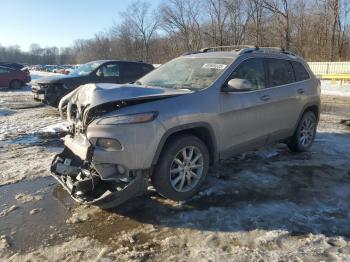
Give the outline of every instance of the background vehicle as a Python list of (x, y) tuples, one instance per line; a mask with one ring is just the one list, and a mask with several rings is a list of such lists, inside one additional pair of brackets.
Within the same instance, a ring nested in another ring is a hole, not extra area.
[(205, 179), (209, 165), (220, 159), (225, 159), (235, 154), (261, 147), (270, 143), (285, 142), (292, 151), (301, 152), (309, 149), (313, 142), (319, 117), (320, 97), (320, 84), (311, 71), (304, 60), (289, 52), (279, 49), (246, 47), (229, 52), (210, 52), (213, 48), (183, 56), (167, 63), (138, 80), (135, 85), (85, 85), (63, 98), (60, 103), (60, 112), (67, 103), (67, 117), (71, 125), (70, 134), (65, 137), (65, 150), (55, 157), (52, 167), (53, 174), (78, 201), (110, 207), (144, 191), (149, 177), (156, 190), (165, 197), (175, 200), (186, 200), (195, 194)]
[(23, 71), (28, 74), (29, 74), (29, 69), (25, 66), (21, 64), (12, 62), (0, 62), (0, 66), (2, 66), (14, 69)]
[(29, 71), (24, 71), (11, 68), (3, 66), (0, 66), (0, 87), (2, 87), (19, 88), (23, 86), (27, 83), (31, 81), (31, 79)]
[(32, 91), (34, 94), (34, 99), (38, 100), (53, 106), (57, 107), (59, 102), (62, 97), (76, 88), (81, 85), (89, 83), (125, 83), (132, 82), (151, 71), (155, 68), (152, 65), (144, 63), (114, 60), (100, 60), (98, 61), (93, 61), (80, 66), (70, 74), (65, 76), (57, 76), (42, 78), (34, 82), (32, 86)]

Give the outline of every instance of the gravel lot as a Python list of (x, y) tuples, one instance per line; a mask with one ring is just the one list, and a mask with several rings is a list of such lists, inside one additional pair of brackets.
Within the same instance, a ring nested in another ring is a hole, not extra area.
[(326, 94), (323, 98), (322, 115), (315, 144), (310, 152), (299, 154), (290, 153), (284, 144), (272, 146), (238, 156), (219, 164), (211, 169), (210, 176), (199, 195), (184, 203), (178, 203), (161, 198), (151, 188), (146, 196), (134, 199), (113, 210), (106, 211), (90, 206), (80, 206), (72, 202), (69, 196), (49, 175), (49, 168), (53, 155), (60, 151), (63, 145), (61, 138), (65, 130), (65, 125), (55, 109), (33, 102), (29, 87), (16, 91), (0, 91), (0, 261), (7, 261), (153, 261), (350, 261), (350, 222), (350, 127), (341, 123), (346, 117), (350, 118), (350, 98)]

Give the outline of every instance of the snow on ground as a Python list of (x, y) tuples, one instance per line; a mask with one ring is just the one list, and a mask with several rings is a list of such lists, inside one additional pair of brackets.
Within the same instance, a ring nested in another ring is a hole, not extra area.
[[(16, 182), (25, 179), (32, 179), (43, 176), (49, 176), (48, 166), (57, 150), (56, 146), (61, 146), (62, 142), (58, 138), (66, 131), (67, 127), (65, 122), (59, 119), (59, 115), (56, 109), (44, 105), (34, 101), (29, 88), (0, 92), (0, 164), (1, 168), (0, 173), (0, 185)], [(40, 77), (50, 75), (50, 73), (44, 72), (37, 72), (36, 77)]]
[(321, 89), (322, 95), (341, 96), (346, 97), (350, 97), (350, 85), (349, 83), (345, 83), (342, 85), (339, 83), (338, 82), (334, 84), (333, 85), (331, 81), (323, 80), (321, 82)]
[[(187, 202), (177, 203), (162, 198), (150, 189), (147, 196), (137, 198), (114, 210), (106, 211), (94, 207), (80, 206), (72, 203), (67, 193), (49, 178), (49, 167), (54, 154), (63, 149), (61, 139), (66, 127), (55, 109), (37, 104), (33, 104), (30, 92), (0, 92), (0, 261), (74, 261), (78, 260), (95, 261), (276, 261), (350, 261), (350, 154), (350, 128), (340, 123), (344, 116), (337, 114), (339, 107), (327, 107), (321, 118), (315, 143), (310, 152), (293, 154), (282, 144), (267, 147), (255, 152), (249, 152), (229, 159), (212, 168), (206, 183), (199, 194)], [(341, 100), (340, 106), (348, 112), (347, 101)], [(339, 101), (340, 97), (334, 97), (331, 104)]]

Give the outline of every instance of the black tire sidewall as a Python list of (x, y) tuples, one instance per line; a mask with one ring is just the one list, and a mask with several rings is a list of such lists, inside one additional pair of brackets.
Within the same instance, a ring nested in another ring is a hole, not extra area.
[[(168, 143), (162, 152), (151, 178), (153, 186), (154, 186), (158, 193), (167, 198), (177, 201), (189, 199), (191, 197), (196, 193), (204, 181), (208, 172), (210, 159), (208, 150), (204, 143), (198, 138), (194, 136), (187, 135), (177, 137)], [(179, 192), (174, 189), (171, 184), (170, 179), (170, 167), (176, 154), (183, 148), (187, 146), (196, 146), (201, 152), (203, 156), (204, 166), (202, 175), (196, 186), (191, 190), (187, 192)]]
[[(306, 151), (311, 147), (316, 136), (317, 121), (314, 113), (310, 111), (309, 111), (305, 113), (299, 123), (294, 137), (292, 138), (296, 141), (293, 141), (295, 144), (298, 151)], [(306, 118), (312, 118), (313, 123), (314, 121), (315, 128), (312, 140), (308, 146), (304, 146), (300, 144), (300, 138), (299, 140), (301, 129), (302, 123), (304, 122)]]
[(22, 82), (19, 80), (12, 80), (10, 83), (9, 87), (12, 89), (17, 89), (21, 87), (22, 87)]

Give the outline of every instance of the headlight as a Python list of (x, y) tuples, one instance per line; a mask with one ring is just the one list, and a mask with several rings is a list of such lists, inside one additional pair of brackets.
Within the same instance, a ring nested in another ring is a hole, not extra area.
[(130, 124), (143, 123), (152, 121), (157, 117), (158, 113), (156, 112), (150, 112), (148, 113), (144, 113), (128, 115), (114, 116), (103, 118), (97, 121), (97, 125), (113, 125), (126, 124)]
[(109, 138), (97, 138), (96, 142), (96, 146), (101, 147), (107, 149), (117, 150), (121, 150), (122, 149), (122, 145), (121, 144), (118, 140)]

